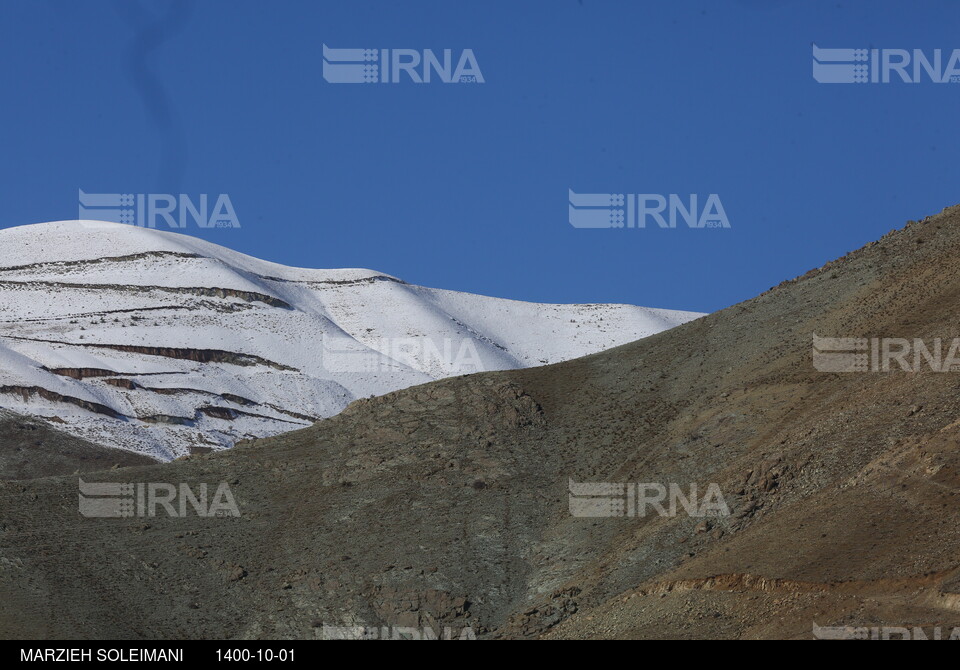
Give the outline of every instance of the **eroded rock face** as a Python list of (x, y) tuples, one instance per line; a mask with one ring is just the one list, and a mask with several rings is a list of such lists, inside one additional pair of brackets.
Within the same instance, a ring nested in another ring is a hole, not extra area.
[(292, 367), (281, 365), (258, 356), (220, 350), (198, 349), (128, 345), (106, 344), (86, 345), (87, 346), (141, 354), (149, 356), (158, 356), (176, 359), (205, 363), (215, 362), (246, 366), (255, 365), (262, 365), (280, 370), (295, 371)]
[[(262, 365), (279, 370), (296, 371), (293, 367), (284, 366), (255, 355), (212, 349), (199, 349), (101, 343), (71, 343), (46, 340), (33, 340), (52, 344), (67, 345), (86, 348), (103, 349), (203, 363), (213, 362), (244, 366)], [(92, 377), (104, 377), (116, 375), (116, 371), (94, 368), (56, 368), (50, 369), (52, 373), (77, 379)]]
[(0, 386), (0, 394), (18, 395), (24, 402), (28, 402), (31, 397), (35, 395), (49, 401), (71, 404), (96, 414), (101, 414), (116, 419), (123, 419), (123, 415), (104, 405), (97, 403), (65, 395), (40, 387), (14, 386)]
[(115, 371), (96, 368), (54, 368), (49, 370), (51, 373), (79, 380), (89, 378), (112, 377), (116, 375)]
[[(248, 302), (259, 302), (271, 306), (286, 309), (292, 309), (291, 305), (275, 297), (255, 292), (216, 287), (191, 286), (187, 287), (178, 287), (142, 285), (99, 284), (41, 281), (25, 282), (6, 280), (0, 280), (0, 289), (5, 288), (11, 290), (40, 288), (51, 291), (70, 289), (86, 291), (100, 291), (116, 293), (147, 294), (156, 292), (183, 295), (220, 298), (235, 298)], [(0, 272), (13, 270), (7, 269)]]
[(108, 378), (103, 381), (108, 384), (129, 390), (136, 390), (140, 386), (131, 380), (119, 378)]

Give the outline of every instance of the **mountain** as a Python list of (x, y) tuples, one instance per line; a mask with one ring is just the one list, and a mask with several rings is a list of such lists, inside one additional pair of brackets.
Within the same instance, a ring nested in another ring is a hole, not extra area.
[[(949, 342), (960, 335), (960, 205), (918, 222), (746, 302), (624, 346), (553, 365), (451, 378), (352, 403), (346, 410), (309, 428), (170, 463), (84, 474), (85, 482), (202, 482), (230, 485), (240, 514), (236, 517), (167, 516), (93, 519), (78, 516), (76, 475), (0, 483), (0, 632), (4, 637), (91, 638), (322, 638), (326, 626), (466, 627), (487, 638), (811, 638), (825, 634), (871, 635), (882, 627), (950, 636), (960, 621), (960, 377), (953, 371), (823, 372), (815, 361), (814, 337), (896, 338)], [(700, 519), (687, 513), (585, 519), (571, 514), (571, 482), (718, 485), (730, 513)]]
[(363, 269), (317, 270), (291, 268), (257, 259), (190, 237), (126, 225), (70, 220), (0, 230), (0, 408), (53, 421), (77, 437), (165, 460), (301, 428), (342, 411), (351, 401), (465, 373), (528, 367), (563, 361), (648, 336), (701, 316), (695, 313), (619, 305), (543, 305), (414, 286), (388, 275)]
[(154, 463), (154, 459), (125, 450), (108, 448), (80, 439), (58, 429), (50, 423), (36, 418), (21, 416), (5, 410), (0, 410), (0, 480), (15, 479), (30, 479), (60, 474), (86, 472)]

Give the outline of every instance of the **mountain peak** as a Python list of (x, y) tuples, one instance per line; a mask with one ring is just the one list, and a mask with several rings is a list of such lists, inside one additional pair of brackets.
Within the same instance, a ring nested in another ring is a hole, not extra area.
[(242, 439), (264, 437), (303, 427), (339, 412), (355, 399), (377, 395), (452, 375), (553, 364), (648, 336), (700, 316), (696, 313), (617, 305), (543, 305), (414, 286), (382, 273), (363, 269), (301, 269), (268, 262), (186, 235), (95, 221), (60, 221), (1, 230), (0, 240), (0, 408), (67, 424), (74, 434), (104, 444), (167, 459), (198, 450), (227, 448)]

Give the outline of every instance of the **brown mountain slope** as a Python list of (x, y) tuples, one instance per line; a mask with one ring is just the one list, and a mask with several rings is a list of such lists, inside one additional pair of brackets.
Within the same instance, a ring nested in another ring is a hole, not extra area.
[[(83, 519), (77, 513), (77, 477), (0, 483), (0, 634), (6, 637), (321, 637), (323, 625), (470, 626), (482, 637), (812, 637), (812, 625), (960, 627), (960, 375), (934, 372), (824, 373), (813, 369), (812, 335), (838, 337), (960, 338), (960, 207), (953, 207), (751, 300), (662, 334), (593, 356), (543, 368), (452, 379), (356, 403), (342, 414), (302, 431), (162, 466), (130, 468), (98, 474), (96, 481), (230, 484), (242, 515), (238, 518)], [(568, 510), (567, 485), (579, 481), (719, 484), (732, 515), (718, 518), (574, 518)]]
[(70, 435), (39, 419), (24, 417), (11, 412), (0, 411), (0, 480), (13, 479), (30, 479), (49, 476), (102, 470), (111, 468), (153, 464), (153, 459), (127, 451), (102, 447)]

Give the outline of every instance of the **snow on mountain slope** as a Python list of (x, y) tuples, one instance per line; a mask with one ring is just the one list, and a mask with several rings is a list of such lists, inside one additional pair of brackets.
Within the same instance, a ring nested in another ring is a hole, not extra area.
[(67, 220), (0, 230), (0, 408), (46, 418), (91, 441), (169, 459), (203, 448), (223, 449), (242, 439), (268, 436), (303, 427), (342, 410), (350, 401), (453, 375), (554, 363), (598, 351), (656, 333), (701, 316), (696, 313), (617, 305), (556, 305), (534, 304), (415, 286), (375, 271), (358, 269), (318, 270), (291, 268), (261, 260), (188, 236), (118, 224)]

